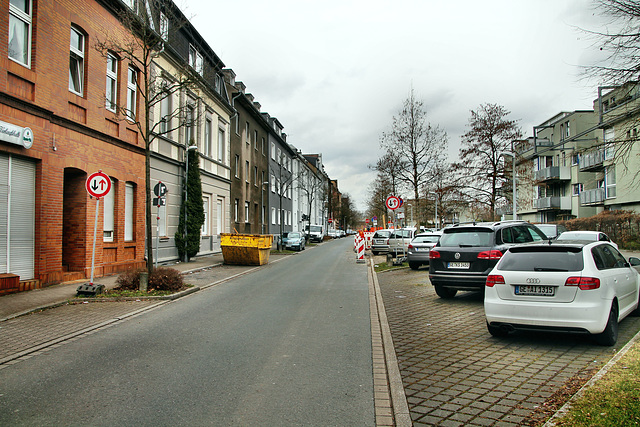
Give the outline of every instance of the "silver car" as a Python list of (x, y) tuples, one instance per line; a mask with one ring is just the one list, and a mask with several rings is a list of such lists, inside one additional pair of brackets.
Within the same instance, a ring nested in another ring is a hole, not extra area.
[(376, 230), (372, 238), (371, 252), (372, 250), (373, 255), (377, 255), (380, 253), (387, 253), (389, 248), (388, 239), (390, 235), (393, 230), (387, 229)]
[(418, 270), (421, 265), (429, 265), (430, 255), (430, 251), (437, 242), (442, 234), (441, 232), (433, 232), (429, 233), (423, 233), (416, 235), (414, 239), (410, 243), (408, 247), (408, 253), (407, 258), (409, 265), (412, 270)]
[(305, 249), (305, 238), (303, 234), (299, 232), (289, 232), (283, 240), (286, 249), (288, 249), (300, 251)]

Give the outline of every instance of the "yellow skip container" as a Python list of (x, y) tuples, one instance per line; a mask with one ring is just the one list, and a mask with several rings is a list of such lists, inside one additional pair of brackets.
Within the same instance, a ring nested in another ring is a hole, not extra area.
[(249, 234), (241, 234), (221, 233), (221, 247), (225, 264), (244, 265), (262, 265), (268, 263), (273, 241), (273, 235)]

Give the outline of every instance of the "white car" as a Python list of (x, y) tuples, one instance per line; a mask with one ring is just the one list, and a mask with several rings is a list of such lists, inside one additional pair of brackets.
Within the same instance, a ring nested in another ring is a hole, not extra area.
[(505, 336), (516, 330), (541, 330), (563, 332), (588, 333), (594, 336), (597, 343), (610, 346), (616, 344), (618, 332), (618, 322), (633, 312), (638, 315), (640, 275), (634, 266), (640, 265), (640, 259), (632, 257), (628, 261), (609, 242), (577, 242), (547, 241), (547, 242), (516, 246), (509, 248), (491, 272), (486, 280), (484, 303), (487, 326), (490, 333), (495, 336)]
[(560, 241), (578, 240), (591, 241), (599, 241), (608, 242), (618, 249), (618, 245), (609, 238), (605, 233), (597, 231), (565, 231), (558, 235), (556, 239)]

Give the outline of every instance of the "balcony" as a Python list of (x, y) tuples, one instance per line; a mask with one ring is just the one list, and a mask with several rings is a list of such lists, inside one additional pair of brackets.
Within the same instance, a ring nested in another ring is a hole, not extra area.
[(551, 197), (546, 197), (534, 199), (535, 206), (537, 210), (571, 210), (571, 196), (553, 196)]
[(597, 149), (588, 151), (579, 156), (579, 171), (596, 171), (603, 170), (604, 166), (603, 164), (605, 156), (604, 149)]
[(604, 203), (605, 197), (605, 192), (603, 188), (597, 188), (589, 190), (584, 190), (579, 194), (580, 199), (580, 203), (582, 206), (595, 205), (599, 205)]
[(571, 179), (570, 167), (564, 166), (551, 166), (535, 171), (535, 180), (540, 182), (557, 181), (567, 181)]

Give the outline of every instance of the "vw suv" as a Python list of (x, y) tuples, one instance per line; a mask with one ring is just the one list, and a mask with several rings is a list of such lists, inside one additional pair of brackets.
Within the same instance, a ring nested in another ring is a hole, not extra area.
[(445, 299), (453, 298), (459, 290), (484, 291), (486, 279), (490, 272), (500, 259), (507, 248), (516, 244), (547, 240), (545, 234), (533, 225), (525, 221), (517, 220), (477, 223), (460, 223), (442, 230), (443, 234), (436, 245), (430, 251), (429, 277), (438, 296)]

